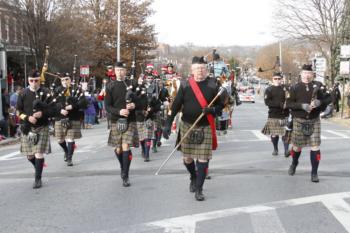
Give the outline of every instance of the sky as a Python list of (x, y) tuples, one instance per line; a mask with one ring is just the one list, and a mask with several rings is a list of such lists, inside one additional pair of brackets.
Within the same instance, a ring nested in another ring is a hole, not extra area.
[(157, 37), (159, 42), (166, 43), (174, 46), (189, 43), (201, 46), (223, 46), (236, 45), (245, 46), (264, 45), (275, 42), (278, 40), (272, 36), (273, 31), (272, 22), (275, 0), (154, 0), (152, 7), (155, 13), (148, 21), (155, 25), (155, 29), (158, 34)]

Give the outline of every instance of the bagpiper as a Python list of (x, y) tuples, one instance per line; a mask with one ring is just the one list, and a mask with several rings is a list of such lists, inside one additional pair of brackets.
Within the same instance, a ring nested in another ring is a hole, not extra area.
[(58, 110), (55, 117), (55, 136), (59, 144), (64, 152), (64, 161), (67, 162), (67, 166), (73, 166), (72, 160), (75, 148), (75, 140), (82, 138), (81, 128), (81, 124), (80, 120), (83, 118), (84, 114), (83, 110), (87, 107), (87, 102), (85, 98), (83, 90), (75, 83), (73, 84), (69, 73), (64, 73), (61, 78), (61, 86), (57, 87), (55, 91), (56, 95), (58, 95), (57, 104)]
[(132, 159), (132, 153), (130, 147), (133, 143), (133, 139), (136, 129), (135, 100), (135, 94), (136, 84), (130, 79), (126, 79), (126, 65), (120, 61), (116, 63), (115, 68), (116, 80), (107, 84), (105, 99), (104, 98), (106, 110), (110, 115), (111, 124), (111, 128), (108, 140), (108, 145), (114, 147), (115, 147), (115, 154), (120, 164), (121, 172), (121, 177), (123, 182), (123, 186), (126, 187), (130, 186), (129, 175), (129, 170)]
[(291, 87), (289, 98), (287, 98), (287, 108), (291, 108), (291, 113), (293, 117), (293, 128), (291, 136), (291, 143), (293, 147), (291, 152), (292, 162), (288, 171), (289, 175), (293, 176), (295, 174), (302, 148), (307, 146), (311, 146), (310, 157), (312, 169), (311, 170), (311, 182), (319, 182), (318, 173), (318, 168), (321, 157), (320, 147), (321, 141), (321, 129), (320, 114), (332, 100), (331, 96), (322, 83), (314, 80), (314, 73), (312, 69), (312, 65), (303, 65), (301, 73), (301, 81), (300, 81)]
[(181, 144), (181, 150), (183, 154), (183, 158), (184, 164), (190, 174), (190, 192), (195, 192), (195, 199), (202, 202), (205, 198), (202, 192), (208, 166), (208, 160), (212, 158), (212, 150), (216, 150), (217, 142), (215, 130), (215, 115), (220, 115), (224, 104), (216, 100), (214, 106), (207, 107), (210, 102), (218, 95), (219, 89), (215, 79), (212, 79), (207, 76), (207, 65), (204, 57), (197, 57), (193, 57), (191, 69), (194, 76), (182, 82), (171, 109), (171, 114), (168, 118), (163, 133), (165, 139), (168, 139), (171, 132), (171, 128), (172, 122), (179, 111), (182, 109), (182, 114), (178, 136), (178, 143), (182, 136), (190, 129), (192, 125), (203, 112), (205, 115), (194, 128), (188, 137), (184, 138)]
[(50, 102), (52, 98), (48, 89), (40, 85), (40, 74), (35, 71), (33, 75), (28, 77), (29, 86), (18, 96), (17, 107), (21, 122), (21, 141), (20, 152), (27, 156), (28, 161), (34, 166), (35, 172), (35, 180), (33, 186), (34, 190), (42, 186), (42, 181), (41, 181), (44, 163), (44, 154), (48, 154), (51, 153), (51, 149), (49, 131), (49, 118), (55, 114), (56, 110), (54, 102)]
[(282, 74), (279, 72), (274, 72), (272, 79), (272, 85), (268, 87), (265, 91), (264, 96), (264, 101), (266, 106), (268, 106), (268, 118), (266, 123), (263, 129), (262, 128), (262, 133), (270, 136), (273, 146), (273, 150), (272, 155), (277, 157), (278, 153), (278, 143), (281, 135), (284, 145), (284, 153), (285, 157), (289, 157), (289, 149), (288, 151), (289, 144), (285, 138), (286, 130), (286, 126), (288, 121), (289, 111), (286, 107), (286, 97), (288, 97), (289, 93), (286, 86), (282, 85)]

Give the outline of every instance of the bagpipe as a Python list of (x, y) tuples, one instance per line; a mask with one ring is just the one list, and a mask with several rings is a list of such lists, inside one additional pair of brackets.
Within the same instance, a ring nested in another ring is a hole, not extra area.
[[(56, 107), (55, 106), (55, 104), (57, 100), (58, 95), (56, 96), (55, 96), (48, 92), (46, 94), (43, 90), (39, 92), (34, 93), (36, 94), (35, 99), (32, 104), (33, 113), (40, 112), (47, 112), (48, 109)], [(27, 121), (23, 121), (21, 124), (21, 130), (24, 135), (28, 135), (30, 133), (31, 129), (31, 124)]]

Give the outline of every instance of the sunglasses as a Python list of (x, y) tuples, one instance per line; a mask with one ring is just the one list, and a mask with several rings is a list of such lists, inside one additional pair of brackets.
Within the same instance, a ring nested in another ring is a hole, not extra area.
[(273, 80), (281, 80), (281, 78), (273, 78)]
[(36, 83), (40, 81), (37, 79), (29, 79), (31, 80), (27, 80), (31, 83), (35, 82)]

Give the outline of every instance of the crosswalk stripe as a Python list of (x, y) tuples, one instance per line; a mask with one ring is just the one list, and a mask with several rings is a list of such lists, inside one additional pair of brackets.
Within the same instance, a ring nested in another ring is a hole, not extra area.
[(349, 233), (350, 231), (350, 206), (347, 202), (342, 199), (334, 197), (327, 200), (322, 201), (322, 202), (329, 210), (334, 216), (343, 226)]
[(13, 158), (14, 157), (21, 154), (20, 153), (19, 151), (15, 151), (15, 152), (10, 153), (0, 157), (0, 161), (7, 160), (12, 160)]
[[(267, 203), (261, 205), (257, 205), (218, 210), (203, 213), (188, 215), (172, 218), (165, 219), (153, 222), (146, 223), (146, 226), (165, 228), (167, 233), (181, 232), (186, 233), (194, 233), (196, 224), (197, 222), (212, 220), (227, 217), (231, 217), (243, 213), (254, 214), (274, 210), (280, 208), (310, 204), (320, 202), (324, 203), (327, 208), (329, 207), (329, 209), (339, 222), (350, 232), (350, 211), (350, 206), (343, 200), (350, 197), (350, 192), (344, 192), (342, 193), (335, 193), (312, 196)], [(280, 232), (286, 232), (282, 227)], [(261, 223), (256, 223), (257, 228)], [(268, 233), (272, 231), (264, 231)], [(277, 221), (275, 217), (274, 221)]]
[(349, 136), (343, 133), (337, 132), (333, 130), (324, 130), (327, 132), (343, 138), (346, 139), (350, 138)]
[(255, 233), (267, 233), (265, 232), (274, 233), (285, 233), (286, 231), (283, 227), (282, 223), (275, 209), (271, 208), (270, 210), (263, 211), (250, 214), (250, 217), (253, 228)]
[(263, 134), (262, 134), (260, 130), (248, 130), (251, 132), (260, 140), (263, 141), (267, 141), (269, 140), (267, 136)]

